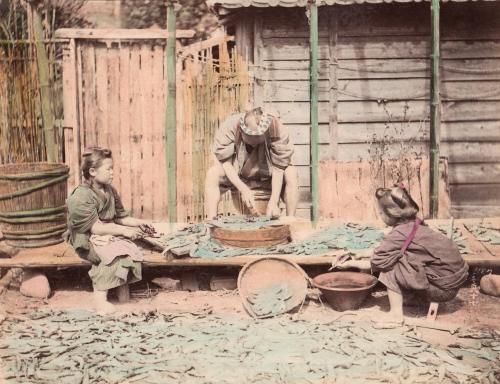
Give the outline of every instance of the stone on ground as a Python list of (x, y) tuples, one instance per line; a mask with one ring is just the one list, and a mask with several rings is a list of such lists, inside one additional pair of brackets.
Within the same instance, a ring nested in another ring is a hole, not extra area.
[(25, 296), (44, 299), (50, 296), (51, 291), (50, 287), (49, 282), (46, 276), (40, 272), (34, 271), (24, 270), (22, 282), (20, 288), (20, 292)]
[(489, 295), (493, 296), (500, 297), (500, 275), (489, 274), (484, 276), (483, 276), (480, 281), (480, 287), (482, 292)]

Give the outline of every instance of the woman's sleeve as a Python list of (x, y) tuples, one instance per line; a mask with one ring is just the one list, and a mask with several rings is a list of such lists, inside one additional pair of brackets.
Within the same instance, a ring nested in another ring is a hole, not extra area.
[(293, 144), (290, 140), (288, 131), (278, 118), (273, 117), (273, 122), (270, 128), (270, 140), (271, 138), (270, 154), (272, 165), (280, 169), (285, 169), (290, 165), (292, 156), (294, 152), (294, 148)]
[(75, 231), (81, 233), (86, 233), (90, 231), (94, 223), (99, 220), (97, 209), (97, 203), (90, 190), (81, 188), (82, 189), (77, 190), (69, 197), (67, 202), (68, 208), (68, 221), (71, 228)]
[(374, 253), (371, 259), (371, 266), (374, 271), (388, 271), (392, 269), (402, 256), (400, 248), (402, 243), (400, 238), (402, 237), (398, 232), (394, 230), (385, 237), (377, 248), (375, 248)]
[(114, 187), (111, 187), (115, 202), (115, 218), (123, 218), (129, 216), (128, 210), (127, 212), (124, 207), (121, 199), (117, 191)]

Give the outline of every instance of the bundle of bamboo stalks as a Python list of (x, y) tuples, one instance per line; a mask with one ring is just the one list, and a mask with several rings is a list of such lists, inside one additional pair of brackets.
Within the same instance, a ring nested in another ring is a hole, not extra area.
[[(192, 153), (191, 170), (186, 169), (184, 173), (192, 173), (192, 188), (184, 192), (182, 212), (192, 220), (198, 221), (205, 219), (204, 206), (204, 181), (206, 173), (211, 164), (211, 145), (215, 132), (219, 126), (230, 114), (243, 111), (247, 106), (251, 89), (249, 75), (246, 63), (236, 51), (228, 48), (229, 38), (223, 37), (216, 45), (206, 48), (186, 57), (182, 77), (182, 129), (186, 140), (192, 140)], [(223, 207), (224, 213), (230, 213), (233, 209), (230, 195), (225, 197)]]

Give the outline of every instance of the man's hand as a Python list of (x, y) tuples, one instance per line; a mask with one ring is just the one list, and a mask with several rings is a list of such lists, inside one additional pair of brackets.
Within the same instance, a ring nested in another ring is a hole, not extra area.
[(280, 208), (279, 210), (278, 204), (270, 200), (267, 206), (266, 213), (267, 216), (269, 216), (274, 219), (279, 217), (281, 213)]
[(245, 205), (250, 209), (256, 208), (255, 207), (255, 205), (254, 194), (252, 190), (246, 186), (244, 186), (240, 191), (242, 200)]

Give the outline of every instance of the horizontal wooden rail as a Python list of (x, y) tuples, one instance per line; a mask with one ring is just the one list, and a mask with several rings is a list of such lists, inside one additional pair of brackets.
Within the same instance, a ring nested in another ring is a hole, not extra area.
[[(159, 29), (84, 29), (62, 28), (55, 31), (55, 38), (72, 39), (101, 39), (114, 40), (165, 39), (169, 36), (167, 30)], [(190, 38), (194, 37), (195, 31), (193, 30), (176, 30), (176, 38)]]

